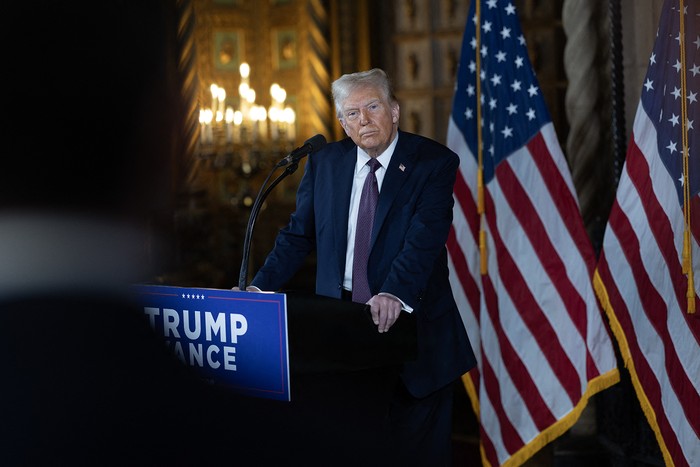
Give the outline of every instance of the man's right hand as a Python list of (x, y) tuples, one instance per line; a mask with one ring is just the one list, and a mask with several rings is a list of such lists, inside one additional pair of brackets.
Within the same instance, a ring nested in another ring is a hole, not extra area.
[[(255, 286), (249, 285), (246, 287), (246, 291), (253, 292), (261, 292), (261, 290)], [(230, 290), (236, 291), (240, 291), (240, 290), (239, 286), (235, 286)]]

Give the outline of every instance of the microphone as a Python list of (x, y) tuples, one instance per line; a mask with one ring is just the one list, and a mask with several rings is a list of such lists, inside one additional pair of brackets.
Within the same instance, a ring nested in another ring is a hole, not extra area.
[(318, 134), (308, 139), (302, 146), (295, 149), (291, 152), (277, 164), (277, 167), (283, 167), (289, 164), (296, 163), (305, 156), (316, 152), (323, 148), (327, 142), (325, 137), (321, 134)]

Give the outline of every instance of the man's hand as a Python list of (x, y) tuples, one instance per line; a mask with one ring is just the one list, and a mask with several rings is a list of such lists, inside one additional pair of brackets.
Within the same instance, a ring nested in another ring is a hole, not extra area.
[(397, 299), (387, 295), (375, 295), (367, 302), (371, 308), (371, 313), (374, 324), (378, 326), (378, 330), (380, 333), (387, 332), (396, 321), (400, 315), (402, 307), (401, 302)]
[[(249, 285), (246, 287), (246, 291), (253, 292), (260, 292), (261, 290), (255, 286)], [(240, 290), (239, 286), (235, 286), (230, 290), (236, 291), (240, 291)]]

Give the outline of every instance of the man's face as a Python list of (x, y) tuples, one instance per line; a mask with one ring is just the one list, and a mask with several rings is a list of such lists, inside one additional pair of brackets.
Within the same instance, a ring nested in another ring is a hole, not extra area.
[(340, 122), (347, 135), (361, 148), (373, 157), (380, 155), (391, 143), (397, 131), (399, 118), (399, 103), (392, 104), (383, 99), (379, 90), (369, 87), (355, 89), (348, 97), (343, 104)]

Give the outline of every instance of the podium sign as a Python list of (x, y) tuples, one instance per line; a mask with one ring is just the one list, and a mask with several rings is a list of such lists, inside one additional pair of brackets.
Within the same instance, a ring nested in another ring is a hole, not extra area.
[(286, 298), (285, 294), (246, 292), (217, 289), (148, 285), (133, 285), (137, 300), (151, 326), (180, 360), (193, 367), (206, 379), (215, 384), (225, 385), (233, 391), (244, 395), (290, 401), (290, 390)]

